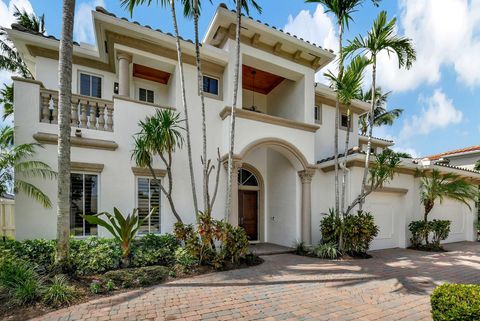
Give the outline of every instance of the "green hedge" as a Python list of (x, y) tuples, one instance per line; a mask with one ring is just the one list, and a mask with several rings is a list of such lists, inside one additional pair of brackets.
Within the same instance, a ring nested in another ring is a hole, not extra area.
[[(70, 258), (75, 274), (82, 276), (100, 274), (112, 270), (119, 269), (121, 261), (121, 250), (117, 241), (113, 239), (92, 237), (85, 239), (76, 239), (72, 238), (70, 241)], [(56, 241), (50, 240), (37, 239), (19, 242), (12, 240), (0, 241), (0, 258), (6, 258), (19, 259), (33, 264), (41, 275), (51, 272), (54, 265)], [(132, 265), (136, 267), (155, 265), (173, 265), (175, 262), (175, 251), (178, 246), (176, 239), (173, 235), (168, 234), (162, 235), (156, 235), (150, 234), (137, 239), (132, 243)]]
[(444, 284), (435, 289), (431, 296), (432, 316), (435, 321), (475, 321), (480, 320), (480, 285), (458, 284)]

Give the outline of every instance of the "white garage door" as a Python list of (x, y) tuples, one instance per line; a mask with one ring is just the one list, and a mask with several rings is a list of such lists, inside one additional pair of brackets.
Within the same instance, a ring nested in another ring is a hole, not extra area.
[(429, 220), (437, 219), (444, 220), (451, 220), (450, 232), (449, 237), (443, 242), (446, 243), (463, 241), (468, 239), (466, 233), (467, 232), (466, 225), (468, 209), (465, 205), (451, 200), (445, 199), (442, 204), (437, 202), (434, 207), (432, 211), (429, 215)]
[(374, 216), (376, 225), (379, 227), (379, 231), (378, 235), (371, 244), (371, 250), (391, 248), (399, 247), (399, 233), (403, 231), (399, 224), (401, 215), (405, 215), (401, 208), (401, 201), (404, 195), (402, 194), (375, 192), (368, 196), (364, 208), (365, 211), (371, 212)]

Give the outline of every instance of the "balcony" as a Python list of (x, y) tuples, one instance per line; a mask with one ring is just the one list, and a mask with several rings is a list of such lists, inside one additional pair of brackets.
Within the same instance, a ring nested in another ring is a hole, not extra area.
[[(110, 101), (91, 97), (76, 95), (72, 95), (71, 104), (71, 125), (75, 127), (101, 131), (113, 132), (114, 128), (114, 112), (113, 101)], [(58, 124), (58, 110), (59, 106), (58, 95), (58, 91), (41, 88), (40, 91), (40, 122), (43, 123)]]

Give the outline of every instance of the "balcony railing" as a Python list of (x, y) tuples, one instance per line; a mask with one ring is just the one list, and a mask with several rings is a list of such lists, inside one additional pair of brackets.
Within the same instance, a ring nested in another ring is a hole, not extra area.
[[(72, 95), (71, 104), (71, 126), (95, 130), (108, 131), (112, 132), (114, 127), (113, 112), (114, 112), (113, 101), (104, 100), (92, 97), (76, 95)], [(40, 92), (41, 99), (40, 108), (40, 122), (44, 123), (57, 124), (58, 122), (58, 92), (56, 91), (45, 89), (41, 89)]]

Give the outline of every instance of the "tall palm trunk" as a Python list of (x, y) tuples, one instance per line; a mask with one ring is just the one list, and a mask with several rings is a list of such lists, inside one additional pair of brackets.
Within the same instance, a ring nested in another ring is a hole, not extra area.
[(347, 112), (347, 130), (345, 142), (344, 155), (344, 159), (342, 163), (342, 169), (343, 173), (342, 180), (342, 190), (341, 211), (342, 215), (346, 215), (349, 214), (345, 212), (346, 194), (346, 186), (347, 174), (347, 170), (346, 166), (347, 166), (348, 155), (350, 135), (351, 116), (350, 109), (348, 109)]
[[(339, 152), (339, 147), (338, 143), (339, 135), (339, 127), (340, 109), (340, 105), (338, 93), (336, 99), (335, 123), (334, 146), (334, 154), (335, 176), (335, 212), (338, 218), (339, 214), (340, 206), (339, 207), (340, 202), (339, 179), (339, 160), (338, 156)], [(342, 21), (338, 20), (339, 28), (339, 71), (338, 78), (340, 79), (343, 72), (343, 44), (342, 40), (343, 34), (343, 28)]]
[[(376, 97), (376, 55), (372, 55), (372, 94), (370, 112), (368, 116), (368, 127), (369, 125), (368, 132), (368, 139), (364, 170), (362, 182), (360, 195), (362, 196), (364, 195), (367, 182), (367, 178), (368, 176), (370, 159), (373, 130), (374, 116)], [(366, 198), (362, 198), (359, 204), (359, 210), (362, 210), (365, 199)]]
[(187, 146), (191, 184), (194, 206), (196, 216), (198, 212), (198, 204), (196, 190), (195, 179), (193, 165), (191, 145), (190, 130), (189, 124), (188, 109), (186, 98), (185, 86), (184, 69), (183, 61), (182, 52), (178, 27), (174, 0), (170, 0), (170, 5), (172, 18), (173, 22), (176, 41), (178, 64), (179, 62), (179, 67), (181, 86), (181, 90), (182, 102), (184, 110), (185, 124)]
[(202, 123), (203, 149), (202, 157), (203, 173), (203, 192), (204, 212), (211, 214), (209, 195), (208, 165), (207, 156), (207, 135), (206, 122), (205, 103), (203, 85), (203, 76), (201, 64), (199, 37), (198, 23), (199, 19), (199, 7), (198, 0), (194, 0), (194, 22), (195, 44), (196, 61), (197, 71), (197, 75), (198, 89), (200, 96), (201, 103)]
[(72, 71), (73, 41), (74, 10), (75, 6), (75, 0), (64, 0), (62, 11), (62, 33), (60, 45), (59, 60), (59, 128), (58, 151), (58, 159), (57, 212), (57, 242), (56, 263), (65, 263), (69, 256), (70, 215), (70, 196), (71, 182), (70, 171), (71, 167), (70, 162), (71, 105)]
[(230, 143), (228, 157), (227, 185), (226, 214), (226, 219), (228, 222), (231, 212), (232, 188), (233, 162), (233, 158), (235, 135), (235, 118), (236, 114), (239, 80), (240, 59), (241, 31), (241, 0), (236, 0), (237, 19), (236, 32), (236, 57), (234, 73), (234, 77), (233, 100), (231, 108), (230, 138)]

